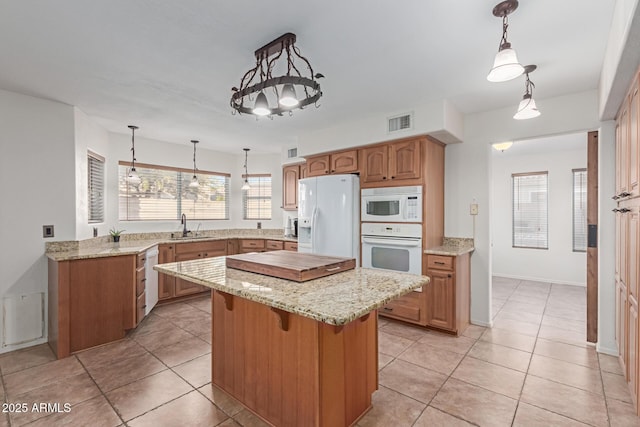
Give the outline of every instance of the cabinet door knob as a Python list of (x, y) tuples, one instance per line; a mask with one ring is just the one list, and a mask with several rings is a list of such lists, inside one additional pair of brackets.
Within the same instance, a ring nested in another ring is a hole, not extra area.
[(334, 171), (336, 170), (331, 170), (332, 173), (336, 172)]
[(204, 257), (207, 257), (208, 255), (208, 253), (206, 253), (205, 252)]
[(383, 310), (388, 311), (393, 311), (393, 308), (385, 307), (383, 307)]
[(395, 179), (395, 176), (391, 176), (391, 179)]
[(384, 175), (382, 179), (385, 180), (386, 180), (387, 177), (385, 176)]
[(448, 274), (447, 277), (450, 278), (453, 276), (450, 274)]

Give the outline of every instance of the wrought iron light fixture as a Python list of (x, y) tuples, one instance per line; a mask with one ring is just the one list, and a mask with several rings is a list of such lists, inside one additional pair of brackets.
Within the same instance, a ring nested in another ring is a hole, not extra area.
[(244, 190), (248, 190), (251, 188), (248, 182), (248, 177), (247, 164), (248, 152), (251, 150), (248, 148), (243, 148), (243, 149), (245, 152), (245, 162), (244, 166), (245, 172), (245, 180), (243, 185), (241, 189)]
[(503, 21), (503, 31), (498, 52), (495, 57), (493, 66), (486, 79), (492, 82), (502, 82), (511, 80), (519, 76), (524, 72), (524, 68), (518, 61), (516, 53), (511, 47), (511, 44), (507, 41), (508, 15), (517, 9), (518, 5), (518, 0), (506, 0), (496, 5), (493, 9), (493, 15), (497, 17), (502, 17)]
[(537, 108), (535, 101), (532, 96), (532, 91), (535, 86), (530, 80), (529, 73), (533, 72), (538, 67), (535, 65), (528, 65), (523, 68), (526, 76), (525, 87), (525, 93), (522, 100), (521, 100), (516, 113), (513, 118), (517, 120), (528, 119), (537, 117), (541, 115), (540, 111)]
[(200, 142), (197, 140), (191, 140), (191, 143), (193, 143), (193, 176), (189, 185), (190, 188), (197, 188), (199, 187), (199, 183), (196, 174), (196, 145)]
[[(287, 33), (255, 51), (256, 66), (245, 73), (241, 80), (240, 88), (232, 87), (233, 92), (230, 102), (233, 114), (238, 113), (252, 114), (258, 116), (266, 116), (281, 115), (286, 112), (292, 115), (292, 110), (296, 108), (302, 109), (307, 105), (316, 104), (322, 95), (321, 89), (317, 79), (324, 77), (321, 73), (314, 74), (311, 64), (301, 53), (295, 45), (296, 37), (294, 33)], [(273, 75), (278, 72), (284, 73), (278, 77)], [(304, 76), (305, 68), (308, 69), (309, 74)]]
[(134, 125), (129, 125), (128, 127), (132, 132), (132, 145), (131, 149), (132, 155), (132, 166), (127, 175), (127, 181), (129, 184), (137, 186), (142, 182), (135, 168), (135, 160), (136, 162), (135, 154), (135, 130), (139, 128)]

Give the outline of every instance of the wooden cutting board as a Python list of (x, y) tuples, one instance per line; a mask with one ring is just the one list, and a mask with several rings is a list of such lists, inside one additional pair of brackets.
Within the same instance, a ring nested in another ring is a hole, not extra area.
[(226, 266), (232, 268), (275, 277), (300, 282), (306, 281), (353, 269), (355, 265), (355, 258), (334, 257), (280, 250), (267, 252), (232, 255), (226, 257)]

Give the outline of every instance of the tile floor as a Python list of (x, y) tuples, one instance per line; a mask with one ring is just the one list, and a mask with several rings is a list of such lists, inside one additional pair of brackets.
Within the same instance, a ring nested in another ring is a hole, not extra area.
[[(585, 291), (581, 288), (498, 278), (494, 278), (493, 293), (494, 329), (471, 326), (458, 338), (381, 319), (379, 331), (379, 390), (373, 395), (374, 407), (357, 424), (363, 426), (640, 426), (640, 419), (633, 415), (630, 398), (616, 358), (599, 354), (585, 343)], [(127, 339), (56, 361), (46, 344), (0, 356), (1, 397), (6, 404), (45, 402), (70, 403), (72, 409), (70, 413), (22, 412), (2, 413), (0, 425), (65, 426), (260, 426), (264, 424), (233, 399), (210, 384), (210, 309), (208, 297), (157, 307)]]

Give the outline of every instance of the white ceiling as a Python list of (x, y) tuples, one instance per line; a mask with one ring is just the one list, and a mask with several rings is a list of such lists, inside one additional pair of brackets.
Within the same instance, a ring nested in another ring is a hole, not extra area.
[(516, 157), (528, 155), (538, 155), (550, 152), (567, 151), (576, 151), (581, 150), (586, 152), (587, 148), (587, 140), (588, 136), (586, 132), (581, 132), (533, 139), (514, 141), (513, 145), (508, 149), (503, 151), (492, 150), (493, 156), (508, 157)]
[[(239, 153), (244, 145), (258, 152), (279, 152), (281, 144), (293, 141), (303, 132), (377, 113), (385, 114), (406, 111), (423, 102), (448, 99), (464, 114), (514, 105), (515, 109), (524, 92), (524, 78), (500, 84), (489, 83), (486, 78), (501, 37), (501, 20), (490, 13), (497, 0), (353, 0), (349, 1), (215, 0), (63, 0), (0, 0), (0, 88), (72, 104), (113, 132), (128, 133), (127, 124), (141, 126), (137, 135), (184, 144), (199, 138), (206, 148)], [(615, 1), (553, 0), (524, 0), (510, 17), (509, 39), (523, 64), (538, 64), (538, 70), (531, 75), (537, 99), (596, 89)], [(271, 120), (230, 114), (231, 86), (239, 86), (241, 76), (254, 65), (253, 51), (288, 31), (297, 34), (297, 47), (326, 78), (320, 81), (324, 95), (319, 109), (311, 108)], [(544, 112), (544, 102), (537, 102), (540, 109)]]

